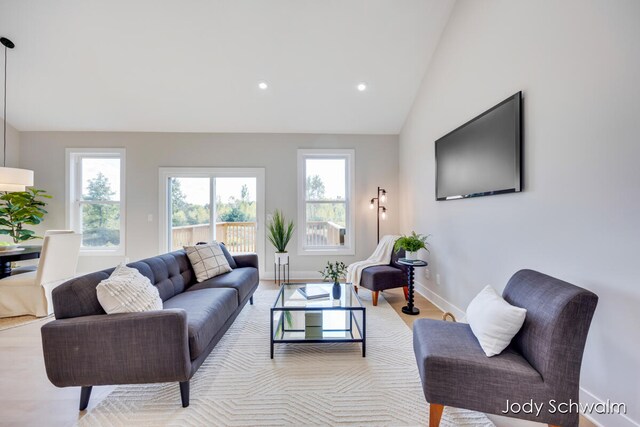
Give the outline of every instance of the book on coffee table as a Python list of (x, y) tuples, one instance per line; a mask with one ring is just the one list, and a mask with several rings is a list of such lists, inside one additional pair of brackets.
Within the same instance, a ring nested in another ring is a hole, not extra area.
[(298, 292), (304, 297), (308, 300), (312, 299), (329, 298), (329, 292), (325, 289), (321, 287), (313, 286), (315, 287), (305, 287), (307, 286), (300, 288), (299, 287)]

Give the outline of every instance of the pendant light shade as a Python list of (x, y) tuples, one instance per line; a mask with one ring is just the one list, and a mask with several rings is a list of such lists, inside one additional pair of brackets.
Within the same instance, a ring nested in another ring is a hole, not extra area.
[(30, 170), (17, 168), (6, 167), (6, 136), (7, 116), (6, 111), (7, 89), (7, 53), (8, 49), (12, 49), (16, 46), (12, 41), (6, 38), (2, 37), (0, 42), (4, 47), (4, 84), (3, 123), (3, 165), (0, 169), (0, 191), (13, 192), (25, 191), (27, 186), (33, 186), (34, 182), (34, 172)]
[(33, 186), (34, 176), (34, 172), (30, 170), (24, 169), (4, 167), (0, 167), (0, 191), (25, 191), (27, 186)]

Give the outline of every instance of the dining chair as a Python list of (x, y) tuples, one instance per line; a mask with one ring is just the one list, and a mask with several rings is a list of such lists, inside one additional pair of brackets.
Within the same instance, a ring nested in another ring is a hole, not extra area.
[[(11, 275), (15, 275), (24, 273), (29, 272), (36, 271), (38, 264), (17, 266), (11, 269)], [(44, 236), (52, 235), (57, 234), (71, 234), (75, 232), (72, 230), (46, 230)]]
[(33, 315), (37, 317), (43, 317), (52, 314), (51, 293), (54, 288), (75, 275), (78, 261), (82, 235), (74, 233), (46, 234), (43, 243), (40, 261), (35, 271), (9, 276), (0, 280), (0, 317), (7, 317), (23, 315)]

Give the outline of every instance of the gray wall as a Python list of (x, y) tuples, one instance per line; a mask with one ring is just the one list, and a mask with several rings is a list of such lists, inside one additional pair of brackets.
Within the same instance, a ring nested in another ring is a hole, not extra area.
[[(601, 1), (480, 1), (458, 0), (400, 137), (400, 170), (402, 218), (400, 230), (431, 233), (430, 278), (421, 275), (422, 290), (444, 307), (465, 309), (472, 298), (489, 283), (501, 291), (511, 275), (520, 268), (532, 268), (592, 290), (599, 295), (600, 301), (588, 339), (582, 372), (582, 387), (599, 399), (628, 403), (628, 417), (640, 423), (640, 331), (640, 275), (637, 268), (640, 239), (640, 48), (640, 2), (631, 0)], [(521, 89), (524, 93), (524, 193), (436, 203), (434, 193), (434, 140)], [(599, 417), (605, 425), (632, 425), (622, 417)], [(595, 398), (583, 392), (583, 400)]]
[[(292, 272), (317, 272), (328, 259), (338, 259), (348, 263), (368, 257), (376, 246), (375, 215), (368, 208), (369, 199), (374, 196), (378, 184), (389, 191), (389, 218), (382, 226), (381, 232), (396, 232), (398, 221), (397, 197), (398, 161), (398, 136), (282, 134), (236, 134), (61, 132), (22, 132), (21, 137), (21, 165), (35, 170), (35, 186), (49, 191), (54, 197), (48, 208), (49, 214), (41, 229), (53, 229), (65, 226), (65, 148), (108, 147), (126, 147), (126, 199), (127, 207), (126, 256), (133, 260), (156, 255), (159, 249), (158, 224), (158, 167), (265, 167), (266, 209), (268, 214), (279, 207), (290, 218), (296, 220), (297, 206), (297, 148), (353, 148), (356, 152), (355, 182), (356, 212), (356, 255), (338, 257), (296, 256), (296, 238), (289, 245)], [(110, 257), (82, 257), (80, 265), (81, 272), (112, 266), (120, 260)], [(266, 271), (273, 271), (273, 249), (267, 242)], [(148, 213), (153, 215), (153, 222), (147, 222)]]
[[(8, 121), (7, 124), (7, 156), (6, 167), (19, 167), (20, 161), (19, 155), (20, 153), (20, 132), (15, 129)], [(4, 121), (0, 118), (0, 132), (4, 131), (3, 130)], [(3, 154), (2, 145), (0, 145), (0, 160), (1, 162), (3, 158)], [(3, 135), (0, 134), (0, 144), (2, 144), (2, 139)], [(0, 162), (0, 167), (2, 165)]]

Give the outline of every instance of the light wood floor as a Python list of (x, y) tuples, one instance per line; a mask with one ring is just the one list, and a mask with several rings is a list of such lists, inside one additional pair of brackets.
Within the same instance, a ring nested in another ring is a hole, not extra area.
[[(24, 325), (0, 331), (0, 426), (70, 426), (84, 414), (78, 412), (79, 388), (57, 388), (48, 381), (44, 367), (40, 334), (40, 327), (51, 319), (43, 319)], [(408, 316), (399, 311), (406, 303), (401, 289), (386, 291), (382, 294), (410, 328), (417, 318), (428, 318), (441, 319), (442, 311), (420, 295), (416, 296), (416, 305), (422, 312), (417, 316)], [(89, 409), (93, 408), (112, 391), (113, 387), (94, 387), (91, 398)], [(543, 425), (535, 423), (517, 423), (512, 419), (491, 416), (492, 421), (499, 427), (532, 426)], [(278, 286), (272, 281), (262, 281), (261, 286), (274, 289)], [(581, 419), (580, 427), (595, 427), (585, 419)]]

